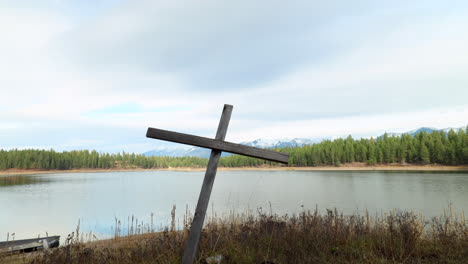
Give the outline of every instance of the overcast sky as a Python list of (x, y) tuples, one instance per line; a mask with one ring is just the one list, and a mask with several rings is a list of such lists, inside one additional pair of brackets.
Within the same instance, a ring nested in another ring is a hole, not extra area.
[(226, 140), (240, 142), (263, 138), (316, 138), (352, 135), (359, 137), (375, 136), (386, 132), (403, 132), (423, 126), (440, 128), (467, 126), (468, 119), (468, 1), (296, 1), (142, 0), (125, 1), (109, 0), (0, 0), (0, 148), (53, 148), (57, 150), (92, 149), (107, 152), (143, 152), (160, 146), (157, 141), (144, 137), (148, 126), (205, 136), (214, 137), (224, 103), (235, 105)]

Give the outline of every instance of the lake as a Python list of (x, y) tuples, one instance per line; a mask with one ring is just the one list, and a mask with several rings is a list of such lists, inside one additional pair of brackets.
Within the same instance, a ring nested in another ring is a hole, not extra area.
[[(81, 232), (92, 232), (99, 238), (106, 238), (112, 234), (116, 218), (122, 221), (122, 226), (128, 226), (128, 219), (133, 216), (146, 223), (150, 223), (152, 213), (154, 225), (158, 227), (169, 225), (172, 206), (177, 205), (176, 216), (181, 224), (187, 206), (193, 213), (201, 187), (204, 172), (154, 171), (143, 172), (117, 172), (0, 176), (0, 241), (6, 240), (7, 233), (15, 233), (15, 240), (46, 235), (61, 235), (62, 239), (75, 230), (79, 219)], [(336, 208), (346, 214), (362, 212), (366, 209), (374, 215), (394, 209), (414, 210), (425, 214), (426, 218), (443, 214), (443, 210), (451, 204), (456, 211), (468, 210), (468, 172), (426, 172), (338, 171), (247, 171), (219, 171), (214, 186), (208, 214), (227, 215), (232, 211), (238, 213), (255, 212), (259, 210), (281, 214), (289, 214), (301, 212), (305, 209), (314, 210), (316, 206), (323, 212), (327, 208)]]

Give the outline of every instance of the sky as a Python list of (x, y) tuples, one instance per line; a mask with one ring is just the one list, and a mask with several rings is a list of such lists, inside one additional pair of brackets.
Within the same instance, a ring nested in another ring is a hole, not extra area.
[(257, 139), (298, 138), (331, 138), (350, 135), (357, 137), (378, 136), (385, 132), (405, 132), (422, 126), (439, 128), (467, 126), (468, 119), (468, 1), (292, 1), (138, 0), (0, 0), (0, 149), (31, 148), (63, 150), (94, 149), (103, 152), (142, 152), (170, 145), (145, 137), (147, 127), (153, 127), (214, 138), (224, 103), (234, 105), (226, 141), (243, 142)]

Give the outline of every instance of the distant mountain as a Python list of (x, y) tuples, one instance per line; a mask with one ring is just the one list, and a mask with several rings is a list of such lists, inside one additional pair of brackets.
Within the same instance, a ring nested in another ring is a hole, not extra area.
[(442, 131), (446, 133), (447, 133), (452, 129), (456, 132), (457, 132), (462, 129), (465, 129), (465, 127), (453, 128), (448, 128), (440, 129), (428, 127), (422, 127), (420, 128), (402, 133), (387, 133), (388, 136), (400, 136), (404, 134), (408, 134), (414, 137), (416, 135), (422, 132), (431, 133), (437, 131)]
[[(270, 149), (273, 148), (296, 147), (313, 144), (320, 141), (316, 139), (298, 138), (292, 139), (257, 139), (253, 141), (246, 142), (242, 142), (239, 144), (260, 148)], [(191, 156), (209, 158), (211, 150), (197, 147), (192, 147), (182, 146), (177, 148), (171, 148), (165, 147), (156, 149), (143, 153), (143, 155), (148, 156), (168, 156), (172, 157)], [(222, 156), (227, 156), (232, 155), (229, 153), (223, 152)]]
[(178, 148), (162, 147), (160, 148), (159, 148), (143, 153), (144, 156), (164, 156), (175, 157), (188, 156), (189, 151), (190, 153), (190, 148), (182, 147)]
[(309, 139), (305, 138), (295, 138), (293, 139), (257, 139), (253, 141), (239, 143), (241, 144), (254, 147), (261, 148), (275, 148), (294, 147), (298, 147), (306, 145), (310, 145), (316, 142), (318, 142), (318, 140)]

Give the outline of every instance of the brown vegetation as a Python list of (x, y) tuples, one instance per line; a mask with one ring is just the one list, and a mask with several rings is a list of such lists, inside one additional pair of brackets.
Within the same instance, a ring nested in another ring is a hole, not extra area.
[[(235, 215), (222, 219), (218, 218), (210, 218), (201, 239), (197, 263), (205, 263), (210, 256), (222, 256), (222, 263), (468, 263), (468, 226), (463, 214), (456, 216), (451, 212), (425, 222), (423, 215), (416, 215), (411, 212), (393, 212), (389, 214), (372, 217), (369, 214), (346, 216), (330, 209), (322, 216), (317, 210), (304, 212), (298, 215), (282, 216), (266, 214), (260, 210), (257, 216)], [(117, 236), (113, 239), (86, 243), (78, 242), (44, 253), (14, 258), (16, 263), (180, 263), (188, 231), (187, 226), (179, 231), (170, 231), (169, 228), (162, 232), (122, 237)], [(2, 260), (14, 260), (10, 257)]]

